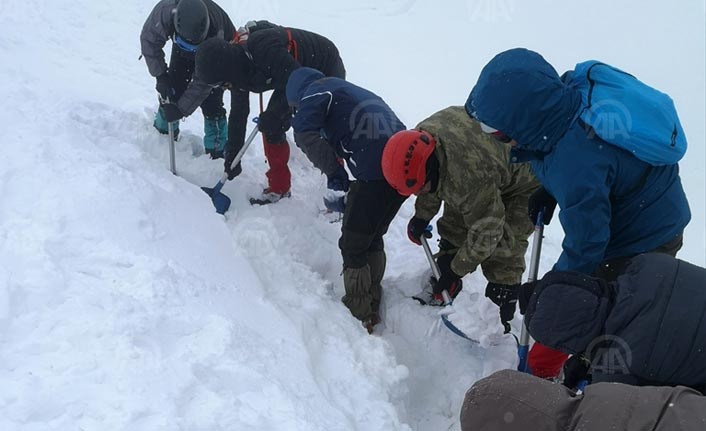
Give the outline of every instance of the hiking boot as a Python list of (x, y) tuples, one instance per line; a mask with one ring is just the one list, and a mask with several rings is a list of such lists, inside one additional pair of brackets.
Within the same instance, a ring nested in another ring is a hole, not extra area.
[(261, 197), (251, 197), (249, 201), (250, 201), (251, 205), (265, 205), (277, 202), (283, 198), (287, 198), (291, 197), (291, 192), (289, 191), (281, 194), (273, 192), (271, 192), (269, 188), (263, 190)]
[(378, 313), (374, 313), (366, 319), (362, 321), (363, 326), (364, 326), (369, 334), (372, 334), (374, 330), (374, 327), (381, 322), (381, 321), (380, 317)]
[(223, 159), (224, 157), (224, 152), (221, 150), (212, 149), (208, 149), (204, 152), (209, 155), (211, 159), (215, 160), (218, 159)]

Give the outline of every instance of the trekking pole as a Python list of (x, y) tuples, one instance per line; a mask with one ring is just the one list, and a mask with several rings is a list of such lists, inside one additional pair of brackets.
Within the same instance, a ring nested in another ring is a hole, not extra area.
[(168, 124), (169, 144), (170, 171), (176, 176), (175, 153), (175, 148), (174, 129), (173, 125), (170, 121)]
[[(543, 211), (540, 211), (537, 217), (533, 239), (533, 245), (531, 253), (529, 273), (528, 282), (532, 282), (537, 280), (538, 274), (540, 257), (543, 237), (544, 226), (542, 222), (543, 218)], [(526, 326), (524, 316), (523, 319), (518, 349), (518, 356), (519, 358), (518, 371), (530, 373), (528, 365), (528, 359), (530, 336)]]

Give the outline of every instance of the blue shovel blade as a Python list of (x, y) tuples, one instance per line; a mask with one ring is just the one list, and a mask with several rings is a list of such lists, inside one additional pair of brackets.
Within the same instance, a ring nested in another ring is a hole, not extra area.
[(217, 213), (221, 214), (225, 214), (229, 208), (231, 204), (230, 198), (218, 190), (220, 187), (218, 189), (214, 188), (202, 187), (202, 190), (208, 194), (211, 198)]

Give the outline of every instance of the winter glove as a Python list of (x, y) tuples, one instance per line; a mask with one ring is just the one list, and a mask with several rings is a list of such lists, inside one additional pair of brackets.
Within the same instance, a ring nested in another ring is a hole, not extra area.
[(327, 175), (327, 191), (323, 199), (326, 209), (331, 212), (338, 212), (343, 213), (345, 210), (345, 203), (346, 193), (349, 189), (350, 182), (347, 173), (343, 167), (340, 165), (331, 175)]
[(161, 105), (164, 115), (164, 119), (168, 122), (174, 122), (179, 120), (185, 116), (180, 110), (175, 103), (165, 103)]
[(519, 307), (521, 315), (525, 315), (529, 302), (534, 291), (538, 281), (534, 281), (530, 282), (524, 283), (519, 287), (518, 299)]
[(429, 225), (429, 221), (423, 219), (415, 216), (408, 222), (407, 229), (407, 234), (410, 241), (417, 245), (421, 245), (421, 238), (423, 234), (427, 238), (431, 238), (432, 236), (431, 232), (427, 228)]
[(350, 182), (348, 174), (343, 166), (339, 164), (339, 167), (331, 175), (327, 175), (327, 188), (334, 191), (340, 191), (347, 192), (349, 189)]
[(453, 300), (460, 292), (462, 288), (461, 279), (462, 277), (456, 274), (451, 268), (451, 263), (456, 254), (447, 253), (437, 257), (437, 264), (439, 268), (440, 274), (439, 280), (432, 280), (433, 290), (435, 299), (440, 300), (443, 304), (443, 298), (442, 293), (445, 289)]
[(563, 385), (573, 390), (577, 389), (582, 381), (585, 381), (589, 379), (589, 372), (591, 365), (590, 361), (581, 354), (577, 354), (570, 357), (563, 365), (564, 377)]
[(238, 151), (230, 151), (227, 144), (225, 148), (225, 154), (224, 156), (225, 160), (224, 165), (225, 171), (228, 175), (228, 179), (232, 180), (242, 172), (241, 162), (240, 161), (234, 166), (232, 166)]
[(156, 89), (160, 97), (163, 101), (169, 100), (174, 95), (174, 91), (171, 85), (168, 73), (166, 72), (156, 78)]
[(273, 144), (278, 142), (282, 134), (286, 132), (289, 127), (288, 121), (283, 121), (283, 119), (271, 111), (266, 110), (260, 114), (258, 118), (258, 127), (268, 142)]
[(506, 285), (490, 282), (489, 282), (486, 288), (485, 295), (488, 298), (499, 307), (500, 318), (506, 334), (510, 332), (511, 328), (509, 322), (513, 319), (518, 298), (519, 284), (513, 285)]
[(531, 195), (528, 200), (528, 215), (534, 226), (537, 222), (537, 218), (540, 211), (543, 211), (542, 223), (545, 225), (549, 225), (558, 202), (554, 198), (544, 187), (541, 187)]

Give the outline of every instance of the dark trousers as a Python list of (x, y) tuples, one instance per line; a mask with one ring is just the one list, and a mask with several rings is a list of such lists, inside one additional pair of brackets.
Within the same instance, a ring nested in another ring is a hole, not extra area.
[(351, 184), (347, 197), (346, 205), (342, 225), (342, 234), (339, 240), (339, 247), (341, 251), (345, 268), (359, 268), (365, 266), (368, 262), (368, 254), (375, 251), (382, 251), (384, 247), (383, 237), (406, 197), (399, 195), (384, 179), (372, 181), (356, 181)]
[[(594, 274), (595, 277), (601, 278), (607, 281), (615, 281), (619, 275), (623, 273), (630, 261), (635, 256), (622, 257), (608, 260), (601, 263), (601, 264)], [(677, 253), (681, 248), (683, 244), (683, 235), (681, 234), (670, 241), (648, 252), (667, 254), (675, 258)]]
[[(183, 51), (173, 44), (168, 71), (169, 77), (175, 93), (172, 102), (179, 100), (185, 91), (192, 79), (195, 68), (195, 55)], [(221, 87), (212, 89), (208, 97), (204, 100), (200, 106), (204, 117), (212, 119), (224, 117), (226, 112), (223, 101), (224, 90)]]

